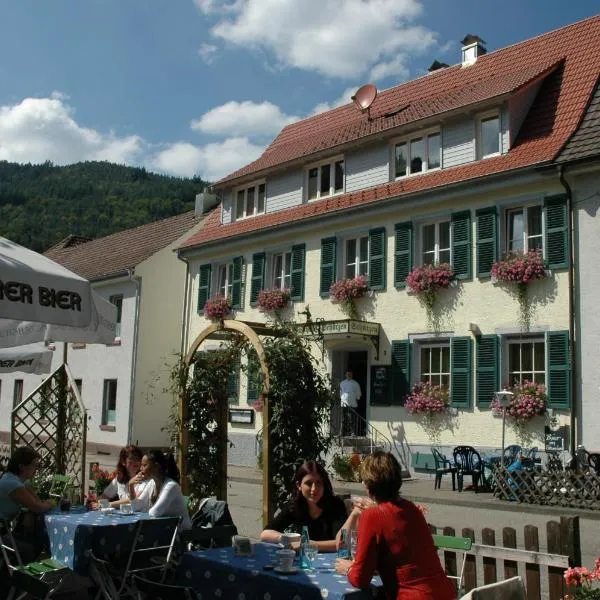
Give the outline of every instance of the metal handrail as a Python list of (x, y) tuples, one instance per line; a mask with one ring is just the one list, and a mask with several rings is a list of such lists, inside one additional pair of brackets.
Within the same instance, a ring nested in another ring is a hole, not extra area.
[[(344, 440), (348, 438), (359, 439), (363, 437), (369, 440), (369, 445), (370, 453), (377, 449), (382, 449), (389, 452), (392, 450), (393, 445), (392, 441), (379, 430), (372, 425), (354, 409), (350, 407), (346, 407), (344, 416), (340, 406), (340, 418), (339, 429), (337, 433), (338, 442), (342, 452), (343, 453), (345, 447)], [(351, 435), (344, 435), (345, 431), (351, 432)], [(364, 432), (364, 435), (357, 435), (357, 432)]]

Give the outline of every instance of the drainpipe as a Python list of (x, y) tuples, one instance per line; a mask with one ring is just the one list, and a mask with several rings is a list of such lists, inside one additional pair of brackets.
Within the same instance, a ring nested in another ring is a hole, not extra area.
[(191, 303), (189, 298), (190, 288), (190, 268), (188, 259), (183, 256), (178, 251), (177, 258), (185, 263), (186, 267), (185, 282), (183, 303), (182, 312), (182, 326), (181, 330), (182, 332), (180, 348), (181, 356), (182, 360), (187, 352), (189, 324), (189, 312)]
[(575, 259), (575, 216), (573, 210), (572, 190), (565, 178), (564, 169), (564, 164), (558, 167), (559, 180), (565, 190), (567, 197), (568, 216), (570, 233), (569, 254), (568, 287), (569, 321), (570, 349), (571, 391), (572, 403), (571, 407), (570, 424), (571, 433), (570, 440), (570, 452), (573, 457), (575, 455), (579, 439), (579, 432), (577, 428), (577, 380), (575, 351), (576, 353), (575, 332), (576, 317), (575, 306), (575, 273), (574, 269)]
[(136, 384), (137, 362), (139, 327), (139, 323), (141, 296), (141, 278), (135, 276), (135, 269), (129, 268), (127, 272), (130, 281), (134, 283), (136, 287), (135, 298), (135, 312), (134, 323), (133, 342), (132, 357), (130, 381), (131, 381), (130, 392), (130, 400), (127, 442), (128, 445), (132, 443), (134, 404)]

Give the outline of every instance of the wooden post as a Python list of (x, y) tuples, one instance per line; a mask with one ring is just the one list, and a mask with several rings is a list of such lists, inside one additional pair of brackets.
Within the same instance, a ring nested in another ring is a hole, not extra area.
[[(457, 567), (457, 560), (455, 551), (444, 551), (444, 567), (447, 574), (454, 577), (458, 576)], [(456, 535), (454, 528), (450, 527), (443, 527), (443, 535), (454, 536)]]
[[(503, 547), (510, 548), (517, 549), (516, 536), (516, 531), (514, 528), (506, 527), (503, 530)], [(514, 577), (518, 575), (518, 567), (516, 561), (512, 561), (504, 560), (504, 579), (508, 579)]]
[[(564, 591), (563, 586), (564, 585), (563, 570), (555, 567), (548, 567), (548, 574), (549, 600), (561, 600)], [(553, 553), (560, 554), (562, 549), (560, 525), (557, 521), (551, 521), (547, 523), (547, 547), (549, 553)]]
[[(464, 558), (465, 562), (464, 569), (464, 575), (463, 586), (465, 593), (478, 586), (477, 585), (477, 577), (475, 556), (467, 554)], [(473, 529), (469, 528), (462, 528), (462, 537), (470, 538), (473, 543), (475, 542), (475, 537)]]
[(270, 434), (270, 429), (269, 425), (270, 417), (270, 402), (267, 394), (263, 394), (263, 406), (262, 419), (263, 423), (262, 440), (262, 451), (263, 455), (262, 466), (263, 466), (262, 513), (263, 527), (265, 527), (273, 515), (271, 508), (271, 473)]
[[(491, 557), (483, 557), (483, 568), (484, 584), (488, 584), (497, 582), (497, 560)], [(490, 528), (484, 528), (482, 531), (482, 542), (484, 545), (495, 546), (495, 531)]]
[[(527, 563), (525, 567), (525, 575), (528, 600), (541, 600), (540, 569), (539, 565), (530, 563)], [(530, 525), (526, 525), (524, 531), (524, 537), (525, 549), (532, 551), (539, 552), (539, 543), (538, 528)]]

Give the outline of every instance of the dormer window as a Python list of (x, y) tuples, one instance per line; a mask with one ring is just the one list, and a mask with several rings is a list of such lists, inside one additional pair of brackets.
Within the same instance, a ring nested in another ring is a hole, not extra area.
[(310, 166), (307, 170), (307, 198), (309, 201), (327, 197), (344, 192), (344, 177), (345, 171), (343, 158), (338, 158)]
[(480, 159), (498, 155), (501, 153), (500, 135), (500, 118), (498, 114), (494, 114), (489, 116), (481, 117), (478, 121), (478, 155)]
[(266, 187), (265, 183), (256, 183), (243, 188), (238, 188), (235, 193), (235, 220), (237, 220), (265, 213), (265, 199)]
[(441, 167), (440, 152), (440, 132), (436, 131), (428, 134), (415, 136), (399, 142), (395, 144), (395, 178), (403, 177), (437, 169)]

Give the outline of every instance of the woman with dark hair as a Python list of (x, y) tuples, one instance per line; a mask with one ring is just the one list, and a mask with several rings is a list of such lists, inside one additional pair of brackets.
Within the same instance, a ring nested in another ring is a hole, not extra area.
[(310, 460), (303, 463), (297, 471), (293, 479), (291, 499), (267, 525), (261, 534), (261, 541), (277, 543), (284, 532), (289, 531), (300, 533), (303, 526), (307, 526), (310, 539), (316, 543), (320, 551), (336, 551), (336, 534), (346, 519), (347, 513), (344, 503), (341, 498), (334, 495), (332, 485), (328, 475), (324, 468), (317, 462)]
[(120, 450), (118, 463), (116, 469), (117, 475), (103, 491), (100, 497), (111, 501), (110, 506), (117, 507), (134, 499), (141, 494), (148, 483), (138, 476), (140, 471), (141, 462), (143, 454), (140, 448), (134, 445), (128, 445)]
[(9, 522), (16, 518), (24, 508), (28, 509), (27, 520), (19, 523), (13, 531), (23, 558), (30, 561), (35, 559), (46, 542), (46, 536), (42, 527), (37, 527), (35, 517), (48, 511), (53, 508), (53, 503), (46, 500), (41, 500), (33, 490), (27, 484), (35, 475), (40, 463), (40, 455), (30, 447), (20, 447), (15, 450), (8, 462), (7, 469), (0, 479), (0, 518)]
[(180, 474), (172, 454), (165, 454), (159, 450), (151, 450), (142, 457), (140, 473), (142, 478), (149, 483), (144, 490), (134, 502), (134, 509), (144, 512), (148, 511), (151, 517), (179, 516), (182, 518), (180, 529), (185, 530), (192, 529), (191, 521), (187, 510), (186, 503), (178, 483)]
[(428, 526), (420, 509), (413, 503), (398, 496), (402, 482), (400, 465), (392, 453), (374, 452), (361, 463), (360, 474), (369, 496), (376, 504), (364, 508), (356, 505), (343, 527), (351, 530), (358, 523), (358, 542), (354, 560), (336, 559), (336, 572), (347, 576), (350, 583), (356, 588), (368, 588), (374, 573), (378, 572), (382, 580), (387, 600), (451, 600), (455, 598), (454, 587), (443, 571)]

